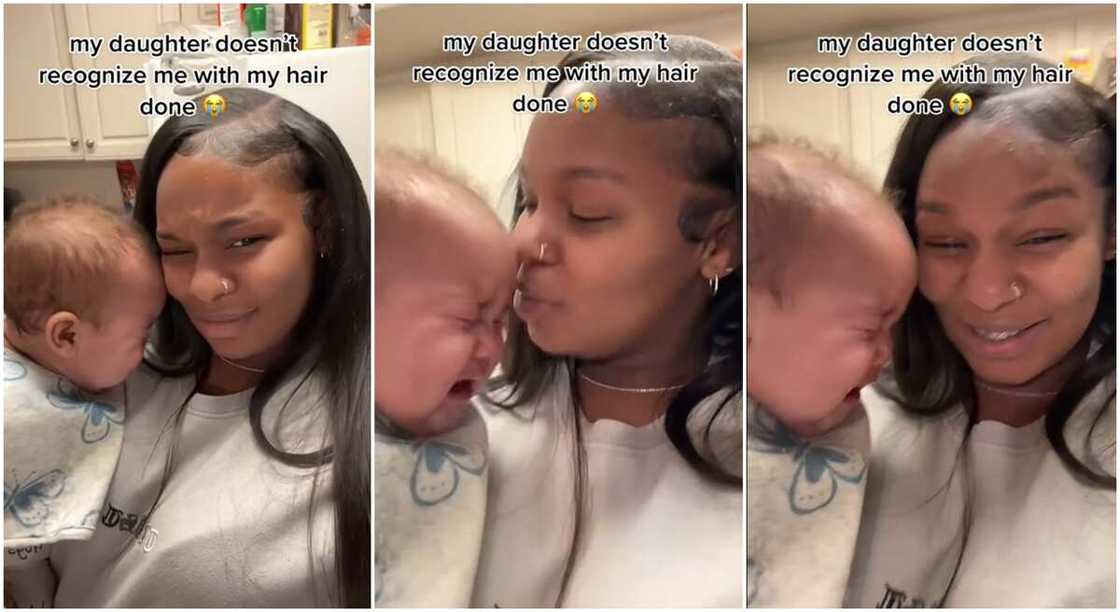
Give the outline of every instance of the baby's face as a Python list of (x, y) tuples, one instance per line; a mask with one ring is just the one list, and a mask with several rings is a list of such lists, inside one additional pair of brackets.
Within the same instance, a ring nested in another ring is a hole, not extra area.
[(788, 275), (783, 282), (783, 300), (780, 304), (765, 287), (748, 286), (748, 320), (747, 377), (748, 393), (787, 426), (803, 436), (817, 435), (838, 426), (859, 404), (859, 389), (872, 382), (890, 358), (890, 329), (903, 312), (916, 286), (916, 262), (913, 248), (900, 222), (897, 227), (880, 227), (878, 238), (861, 248), (854, 243), (840, 244), (814, 256), (817, 261)]
[(492, 232), (472, 232), (444, 242), (431, 236), (427, 240), (438, 242), (435, 249), (418, 246), (414, 252), (400, 252), (393, 262), (378, 265), (401, 266), (406, 272), (393, 274), (397, 279), (379, 286), (375, 311), (375, 402), (379, 413), (415, 436), (426, 437), (455, 429), (470, 409), (469, 399), (480, 391), (501, 357), (505, 317), (512, 297), (516, 264), (512, 241), (495, 223)]
[(81, 388), (88, 391), (100, 391), (120, 384), (141, 362), (149, 331), (163, 307), (166, 295), (165, 287), (159, 267), (153, 257), (136, 254), (123, 264), (122, 277), (107, 293), (100, 312), (101, 326), (88, 319), (79, 321), (75, 357), (69, 361), (63, 374)]

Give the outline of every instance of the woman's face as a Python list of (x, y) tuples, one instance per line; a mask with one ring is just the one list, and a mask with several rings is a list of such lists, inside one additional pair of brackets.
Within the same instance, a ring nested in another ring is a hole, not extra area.
[(685, 202), (698, 195), (731, 200), (731, 196), (693, 183), (685, 173), (684, 164), (695, 128), (687, 119), (647, 120), (631, 118), (610, 108), (605, 99), (595, 112), (538, 116), (533, 122), (523, 152), (519, 179), (526, 207), (512, 232), (524, 265), (519, 278), (520, 297), (514, 307), (536, 345), (546, 352), (599, 359), (639, 350), (676, 335), (683, 325), (694, 325), (711, 293), (702, 272), (703, 246), (684, 239), (677, 223)]
[(916, 215), (919, 261), (919, 289), (935, 308), (946, 333), (978, 377), (989, 382), (1014, 385), (1027, 383), (1058, 363), (1076, 345), (1088, 327), (1099, 298), (1103, 263), (1115, 255), (1105, 228), (1105, 192), (1067, 149), (1049, 142), (1014, 124), (969, 121), (942, 137), (930, 151), (919, 182)]
[(182, 305), (196, 328), (219, 356), (265, 365), (282, 349), (310, 296), (315, 256), (314, 237), (304, 221), (305, 194), (291, 192), (262, 166), (247, 169), (208, 154), (173, 157), (164, 169), (157, 188), (157, 236), (168, 293)]

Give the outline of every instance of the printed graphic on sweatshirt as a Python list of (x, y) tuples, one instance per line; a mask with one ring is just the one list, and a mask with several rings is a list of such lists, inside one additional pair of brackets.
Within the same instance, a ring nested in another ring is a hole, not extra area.
[(875, 608), (927, 608), (931, 607), (923, 599), (917, 598), (912, 598), (905, 592), (901, 590), (893, 588), (889, 584), (885, 584), (885, 590), (882, 599), (876, 604)]
[(788, 488), (788, 497), (791, 511), (796, 514), (809, 514), (827, 506), (835, 497), (842, 483), (859, 483), (864, 476), (866, 465), (862, 457), (834, 447), (807, 442), (783, 425), (763, 409), (754, 409), (751, 413), (748, 425), (748, 449), (764, 453), (788, 455), (795, 466)]
[(145, 552), (149, 552), (154, 548), (160, 532), (147, 523), (151, 515), (143, 515), (136, 513), (128, 513), (114, 506), (107, 500), (100, 516), (100, 524), (107, 528), (129, 533), (135, 540), (136, 544)]

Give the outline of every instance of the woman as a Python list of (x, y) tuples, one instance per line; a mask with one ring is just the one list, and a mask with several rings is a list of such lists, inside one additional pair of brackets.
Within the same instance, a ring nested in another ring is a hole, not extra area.
[[(973, 110), (966, 115), (911, 116), (904, 129), (885, 183), (896, 194), (919, 257), (919, 288), (896, 330), (893, 370), (865, 399), (872, 418), (874, 449), (855, 564), (846, 603), (854, 606), (1115, 607), (1115, 109), (1101, 94), (1078, 82), (1059, 85), (960, 85), (938, 82), (924, 96), (947, 101), (956, 91), (971, 95)], [(1027, 70), (1041, 58), (1004, 56), (974, 63)]]
[(58, 606), (154, 606), (209, 607), (369, 606), (369, 206), (355, 168), (331, 128), (294, 104), (255, 89), (220, 90), (228, 110), (214, 120), (204, 113), (168, 120), (154, 136), (145, 155), (135, 215), (158, 245), (169, 297), (157, 323), (148, 363), (128, 380), (128, 419), (124, 447), (98, 528), (91, 542), (61, 545), (55, 560)]
[(595, 111), (535, 117), (521, 157), (514, 235), (522, 259), (503, 372), (488, 406), (492, 484), (474, 602), (475, 606), (677, 607), (742, 606), (741, 370), (742, 283), (738, 263), (742, 191), (742, 65), (711, 43), (690, 37), (669, 37), (669, 52), (642, 54), (575, 53), (562, 60), (564, 67), (596, 62), (609, 66), (689, 63), (700, 68), (696, 83), (635, 85), (559, 81), (546, 87), (546, 95), (570, 99), (588, 90), (599, 100)]

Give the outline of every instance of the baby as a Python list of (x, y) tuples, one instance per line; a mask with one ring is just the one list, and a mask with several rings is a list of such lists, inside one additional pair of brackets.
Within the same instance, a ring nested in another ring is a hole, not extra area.
[(5, 600), (23, 606), (49, 605), (53, 592), (53, 578), (46, 561), (51, 543), (66, 540), (82, 540), (91, 538), (120, 453), (125, 412), (125, 395), (121, 384), (142, 359), (148, 332), (163, 306), (166, 291), (151, 241), (136, 223), (88, 198), (62, 198), (20, 206), (6, 227), (4, 241), (4, 490)]
[(469, 607), (485, 516), (487, 444), (485, 426), (469, 400), (486, 384), (501, 354), (503, 321), (514, 289), (516, 266), (512, 241), (497, 217), (478, 194), (459, 179), (432, 162), (398, 153), (377, 153), (375, 164), (375, 339), (376, 485), (375, 604), (380, 607)]
[(749, 142), (747, 157), (748, 262), (747, 429), (748, 605), (756, 607), (837, 607), (841, 606), (859, 525), (869, 443), (868, 423), (858, 396), (862, 387), (874, 381), (890, 357), (890, 330), (907, 305), (916, 285), (916, 254), (902, 221), (887, 201), (845, 165), (802, 144), (769, 138)]

